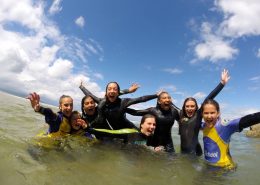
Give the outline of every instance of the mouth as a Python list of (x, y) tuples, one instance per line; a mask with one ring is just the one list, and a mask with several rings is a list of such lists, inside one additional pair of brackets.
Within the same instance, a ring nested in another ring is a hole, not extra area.
[(94, 110), (94, 108), (89, 108), (88, 110), (89, 112), (93, 112)]

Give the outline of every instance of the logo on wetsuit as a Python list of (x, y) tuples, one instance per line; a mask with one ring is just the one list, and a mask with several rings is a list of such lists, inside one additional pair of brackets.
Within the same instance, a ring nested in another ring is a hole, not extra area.
[(219, 155), (218, 154), (220, 153), (216, 152), (211, 152), (213, 153), (206, 151), (205, 150), (205, 155), (206, 157), (215, 158), (219, 158)]
[(208, 137), (205, 137), (203, 138), (204, 142), (204, 152), (205, 158), (207, 161), (212, 162), (214, 163), (219, 161), (220, 157), (220, 149), (216, 142), (212, 140), (212, 139)]

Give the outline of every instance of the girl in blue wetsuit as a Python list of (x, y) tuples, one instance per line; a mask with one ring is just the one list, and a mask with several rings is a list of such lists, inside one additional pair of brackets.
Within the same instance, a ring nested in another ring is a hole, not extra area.
[(209, 99), (204, 102), (202, 106), (202, 115), (205, 122), (202, 125), (203, 132), (204, 154), (206, 161), (210, 164), (215, 166), (224, 167), (230, 169), (234, 168), (235, 166), (229, 151), (229, 145), (232, 134), (236, 132), (241, 132), (245, 128), (249, 127), (260, 122), (260, 112), (254, 113), (255, 114), (250, 114), (241, 118), (230, 121), (226, 123), (222, 123), (220, 119), (220, 113), (219, 104), (214, 100)]
[(26, 98), (30, 100), (32, 108), (34, 109), (34, 111), (39, 113), (45, 116), (45, 120), (49, 127), (47, 134), (51, 134), (53, 136), (58, 137), (63, 136), (70, 133), (70, 129), (71, 129), (69, 122), (69, 118), (72, 112), (73, 108), (73, 100), (70, 96), (64, 95), (61, 96), (59, 102), (59, 107), (60, 111), (58, 113), (54, 113), (50, 108), (45, 108), (40, 105), (40, 96), (36, 93), (35, 92), (30, 94), (30, 95)]
[[(201, 108), (198, 108), (197, 102), (194, 98), (190, 97), (186, 99), (185, 100), (182, 109), (180, 113), (179, 132), (181, 140), (181, 152), (184, 153), (188, 153), (195, 154), (199, 156), (202, 155), (202, 150), (200, 144), (198, 140), (198, 135), (200, 130), (201, 124), (202, 119)], [(208, 99), (212, 99), (215, 98), (229, 80), (230, 78), (228, 71), (224, 69), (221, 74), (221, 81), (215, 89), (206, 97), (204, 101)]]

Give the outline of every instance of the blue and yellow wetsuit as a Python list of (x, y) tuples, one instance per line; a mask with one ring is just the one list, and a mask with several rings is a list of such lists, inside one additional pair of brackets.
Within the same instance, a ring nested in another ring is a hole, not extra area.
[(71, 127), (68, 119), (62, 112), (54, 113), (51, 109), (42, 107), (40, 107), (40, 109), (41, 110), (37, 111), (45, 116), (45, 120), (49, 127), (47, 134), (50, 134), (54, 136), (63, 136), (70, 133), (71, 129)]
[(252, 114), (251, 114), (238, 119), (233, 120), (226, 123), (221, 123), (221, 120), (218, 120), (216, 124), (211, 128), (206, 127), (204, 123), (202, 125), (203, 132), (204, 154), (206, 161), (210, 164), (216, 166), (228, 168), (233, 168), (236, 166), (235, 165), (230, 154), (229, 147), (230, 139), (232, 134), (236, 132), (241, 132), (243, 129), (260, 122), (260, 112)]

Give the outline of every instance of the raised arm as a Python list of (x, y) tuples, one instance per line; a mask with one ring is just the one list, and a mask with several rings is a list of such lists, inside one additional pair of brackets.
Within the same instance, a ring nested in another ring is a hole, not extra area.
[(120, 95), (132, 93), (136, 91), (140, 86), (139, 84), (135, 83), (134, 83), (128, 88), (130, 89), (125, 89), (120, 91)]
[(208, 99), (214, 99), (223, 88), (229, 80), (230, 78), (228, 71), (229, 70), (224, 69), (221, 74), (221, 81), (218, 85), (205, 99), (205, 100)]
[(49, 108), (45, 108), (40, 105), (40, 96), (35, 92), (31, 93), (26, 97), (26, 98), (30, 100), (31, 105), (35, 112), (38, 112), (44, 115), (52, 118), (58, 116)]
[(40, 96), (35, 92), (31, 93), (26, 97), (26, 98), (30, 100), (31, 105), (35, 112), (38, 112), (40, 109)]
[(87, 89), (83, 86), (83, 82), (81, 80), (81, 83), (79, 87), (86, 96), (89, 96), (93, 98), (96, 103), (99, 103), (102, 99), (103, 98), (99, 98), (97, 97), (93, 94)]

